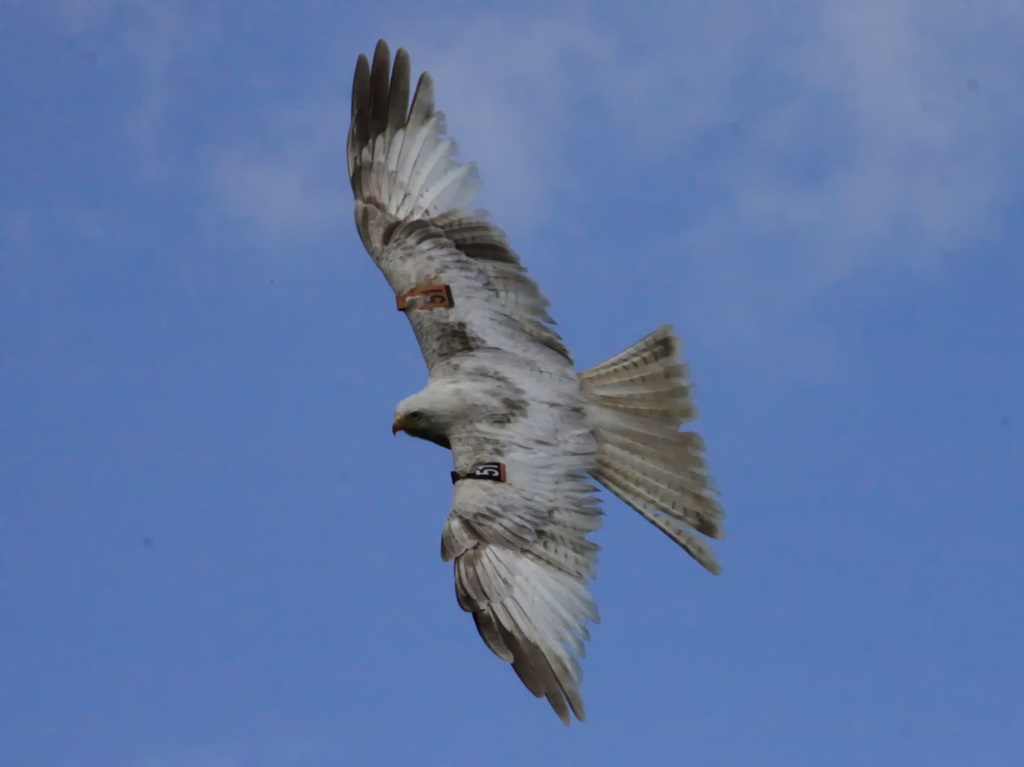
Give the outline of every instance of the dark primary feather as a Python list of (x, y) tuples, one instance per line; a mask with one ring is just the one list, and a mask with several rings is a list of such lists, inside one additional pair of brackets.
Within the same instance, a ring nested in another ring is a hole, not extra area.
[(500, 349), (514, 356), (542, 357), (553, 353), (558, 363), (571, 365), (571, 354), (553, 327), (546, 300), (510, 246), (505, 235), (484, 212), (467, 208), (477, 184), (474, 166), (454, 161), (455, 147), (445, 142), (443, 114), (435, 112), (432, 79), (423, 72), (410, 102), (411, 66), (408, 54), (400, 48), (392, 62), (387, 44), (380, 40), (370, 63), (365, 56), (359, 56), (353, 79), (352, 119), (348, 141), (348, 165), (356, 206), (356, 225), (364, 244), (398, 295), (426, 283), (449, 283), (455, 295), (455, 307), (447, 312), (409, 310), (407, 314), (430, 369), (480, 349)]

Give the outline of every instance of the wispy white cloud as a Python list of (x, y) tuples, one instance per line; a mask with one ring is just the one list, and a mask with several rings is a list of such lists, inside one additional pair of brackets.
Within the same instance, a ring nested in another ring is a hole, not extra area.
[[(828, 364), (831, 348), (827, 334), (806, 329), (805, 311), (837, 282), (874, 271), (933, 269), (959, 250), (993, 239), (1007, 210), (1024, 157), (1015, 127), (1024, 124), (1024, 92), (1019, 75), (1024, 58), (1024, 6), (1011, 1), (978, 3), (874, 0), (869, 2), (680, 4), (637, 20), (576, 14), (561, 20), (481, 22), (443, 42), (440, 54), (422, 44), (429, 65), (437, 70), (443, 101), (462, 142), (481, 163), (487, 181), (498, 188), (496, 208), (517, 208), (501, 196), (541, 201), (532, 212), (541, 216), (565, 209), (547, 204), (564, 183), (588, 163), (603, 163), (613, 172), (649, 175), (653, 188), (699, 187), (702, 192), (663, 234), (684, 254), (688, 303), (698, 302), (703, 324), (728, 341), (747, 340), (745, 355), (774, 328), (779, 341), (801, 337), (791, 349), (811, 375)], [(599, 121), (603, 151), (586, 158), (573, 153), (573, 140), (585, 130), (594, 138)], [(777, 346), (770, 353), (778, 363), (782, 353)]]
[(279, 106), (275, 114), (264, 114), (258, 128), (259, 138), (244, 135), (231, 145), (213, 149), (208, 158), (208, 182), (222, 212), (247, 223), (251, 232), (277, 246), (284, 242), (306, 243), (336, 232), (343, 225), (351, 226), (351, 194), (347, 180), (344, 139), (348, 116), (347, 101), (338, 88), (333, 99), (318, 98), (308, 103), (295, 103)]
[(124, 5), (121, 33), (127, 50), (137, 63), (136, 77), (139, 85), (137, 101), (127, 116), (126, 129), (137, 150), (143, 172), (151, 178), (163, 178), (173, 164), (166, 151), (170, 117), (176, 100), (182, 97), (184, 87), (178, 78), (179, 71), (212, 36), (216, 27), (215, 17), (210, 9), (192, 8), (186, 11), (183, 6), (175, 3), (145, 2)]
[[(571, 101), (564, 97), (572, 88), (567, 62), (576, 54), (594, 54), (599, 41), (564, 18), (518, 25), (512, 35), (500, 19), (484, 18), (478, 23), (460, 26), (454, 38), (432, 35), (424, 27), (391, 36), (394, 47), (404, 46), (412, 53), (415, 72), (430, 70), (437, 84), (439, 103), (458, 142), (463, 158), (483, 158), (486, 184), (483, 202), (502, 212), (506, 226), (530, 227), (543, 222), (551, 212), (553, 196), (572, 182), (572, 166), (564, 150), (573, 130)], [(306, 241), (335, 231), (341, 214), (345, 226), (350, 226), (351, 195), (345, 173), (344, 142), (348, 124), (348, 85), (355, 56), (335, 63), (332, 55), (331, 78), (318, 76), (304, 98), (270, 106), (257, 118), (259, 136), (238, 137), (212, 154), (208, 176), (214, 196), (228, 214), (252, 222), (256, 232), (276, 243), (289, 238)], [(370, 54), (376, 39), (363, 40), (363, 52)]]
[[(435, 73), (442, 105), (466, 154), (483, 159), (492, 197), (526, 218), (550, 216), (549, 196), (572, 177), (573, 163), (585, 161), (568, 147), (579, 130), (595, 132), (592, 122), (601, 120), (608, 154), (646, 157), (650, 162), (672, 159), (711, 133), (740, 127), (741, 147), (723, 160), (717, 177), (734, 186), (733, 213), (767, 231), (829, 219), (843, 228), (840, 234), (873, 237), (901, 221), (920, 236), (945, 237), (947, 228), (966, 228), (1000, 189), (1000, 148), (1014, 136), (1010, 119), (1020, 108), (1020, 81), (1014, 80), (1008, 57), (1024, 33), (1010, 31), (1022, 15), (1013, 1), (980, 3), (875, 0), (861, 3), (736, 3), (683, 5), (634, 20), (626, 15), (605, 20), (583, 10), (548, 9), (535, 16), (482, 13), (459, 25), (420, 26), (392, 37), (412, 51), (415, 63)], [(332, 143), (296, 120), (296, 137), (306, 153), (328, 150)], [(320, 127), (337, 144), (337, 122)], [(299, 162), (293, 187), (300, 191), (305, 170)], [(800, 177), (801, 165), (818, 165), (811, 178)], [(335, 104), (343, 100), (334, 89), (328, 97)]]
[[(765, 62), (773, 74), (789, 79), (787, 98), (755, 116), (738, 155), (720, 166), (720, 179), (732, 189), (731, 203), (722, 210), (744, 224), (743, 233), (782, 241), (797, 248), (801, 265), (826, 282), (890, 256), (871, 246), (893, 238), (903, 246), (903, 258), (918, 260), (921, 249), (938, 252), (989, 230), (992, 216), (1013, 177), (1007, 155), (1017, 147), (1013, 126), (1024, 114), (1024, 101), (1006, 77), (1014, 41), (994, 35), (1001, 23), (1010, 24), (1015, 11), (976, 19), (965, 13), (940, 13), (954, 3), (864, 2), (856, 5), (827, 4), (794, 44)], [(1024, 42), (1024, 31), (1015, 35), (1017, 44)]]
[(702, 313), (726, 340), (772, 338), (779, 342), (763, 354), (785, 365), (786, 345), (804, 367), (828, 366), (834, 351), (827, 335), (809, 328), (807, 308), (829, 295), (830, 286), (851, 277), (934, 269), (958, 251), (993, 239), (1010, 205), (1014, 182), (1024, 160), (1013, 126), (1024, 122), (1024, 91), (1010, 78), (1024, 41), (1019, 4), (905, 2), (826, 3), (798, 18), (786, 18), (788, 44), (747, 62), (731, 87), (733, 104), (752, 97), (742, 80), (780, 81), (775, 97), (755, 111), (747, 111), (732, 154), (714, 157), (718, 167), (707, 169), (711, 185), (721, 193), (715, 206), (680, 234), (681, 248), (701, 256), (691, 262)]
[(557, 209), (556, 200), (560, 194), (585, 192), (574, 184), (574, 146), (581, 121), (580, 109), (589, 98), (599, 97), (599, 78), (594, 77), (593, 65), (604, 58), (602, 31), (577, 9), (539, 17), (484, 14), (461, 25), (439, 23), (396, 32), (390, 43), (408, 48), (415, 68), (428, 70), (434, 76), (439, 108), (443, 110), (464, 157), (478, 161), (485, 181), (482, 202), (500, 213), (509, 229), (529, 229), (547, 222)]
[(100, 57), (111, 51), (128, 56), (132, 66), (125, 73), (126, 95), (131, 100), (126, 109), (111, 115), (114, 128), (121, 130), (134, 148), (140, 173), (149, 180), (162, 180), (176, 163), (168, 151), (172, 119), (187, 91), (187, 81), (198, 53), (210, 45), (218, 28), (218, 9), (210, 4), (190, 4), (149, 0), (40, 0), (36, 3), (26, 3), (25, 8), (68, 40), (89, 57)]
[[(439, 103), (465, 156), (479, 161), (485, 184), (483, 200), (519, 240), (564, 215), (586, 216), (586, 206), (605, 206), (601, 192), (627, 182), (679, 200), (678, 210), (659, 232), (647, 232), (648, 246), (677, 249), (689, 281), (687, 301), (699, 294), (707, 326), (734, 338), (755, 338), (774, 324), (792, 330), (804, 310), (844, 279), (877, 271), (934, 269), (959, 251), (996, 235), (1023, 161), (1017, 127), (1024, 122), (1024, 6), (1014, 0), (865, 0), (857, 3), (737, 1), (648, 6), (643, 13), (584, 5), (541, 5), (417, 15), (389, 21), (389, 41), (410, 49), (415, 69), (428, 68), (436, 77)], [(316, 240), (350, 225), (343, 153), (351, 59), (326, 51), (327, 65), (285, 103), (266, 104), (242, 132), (203, 153), (213, 209), (251, 225), (251, 232), (274, 243)], [(150, 63), (155, 96), (140, 107), (140, 122), (154, 124), (167, 101), (158, 94), (178, 39), (175, 24), (156, 20), (158, 45)], [(375, 41), (369, 38), (359, 45), (368, 52)]]

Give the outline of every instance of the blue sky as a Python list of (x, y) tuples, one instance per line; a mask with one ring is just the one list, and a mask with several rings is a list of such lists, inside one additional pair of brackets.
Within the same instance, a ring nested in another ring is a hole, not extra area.
[[(351, 764), (483, 765), (562, 764), (1011, 765), (1024, 755), (1024, 567), (1024, 300), (1024, 6), (1016, 0), (680, 3), (636, 6), (536, 3), (117, 2), (113, 0), (7, 0), (0, 11), (2, 327), (3, 763), (25, 767), (273, 767)], [(584, 663), (588, 722), (567, 729), (488, 652), (455, 602), (450, 570), (437, 553), (451, 494), (445, 452), (389, 433), (394, 403), (422, 386), (426, 374), (412, 335), (355, 235), (343, 153), (352, 65), (381, 36), (410, 50), (415, 70), (430, 69), (462, 154), (479, 161), (489, 207), (553, 302), (553, 312), (581, 367), (603, 360), (665, 321), (677, 325), (697, 382), (700, 425), (728, 515), (721, 579), (709, 577), (625, 506), (608, 501), (596, 595), (603, 613)]]

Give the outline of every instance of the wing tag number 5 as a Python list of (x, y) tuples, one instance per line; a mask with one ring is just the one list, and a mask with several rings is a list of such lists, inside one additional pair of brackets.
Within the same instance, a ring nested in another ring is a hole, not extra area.
[[(450, 287), (444, 283), (416, 288), (398, 296), (396, 300), (398, 311), (405, 311), (412, 308), (427, 309), (450, 308), (455, 305)], [(410, 299), (422, 299), (410, 305)]]
[(505, 465), (499, 462), (487, 462), (479, 465), (467, 472), (463, 474), (454, 471), (450, 472), (453, 485), (460, 480), (465, 479), (487, 480), (499, 482), (506, 482)]

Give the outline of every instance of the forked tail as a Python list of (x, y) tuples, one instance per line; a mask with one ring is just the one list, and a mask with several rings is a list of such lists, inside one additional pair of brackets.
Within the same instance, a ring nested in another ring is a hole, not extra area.
[(595, 479), (676, 542), (710, 572), (717, 574), (721, 571), (710, 548), (696, 533), (715, 539), (723, 537), (722, 520), (724, 516), (708, 474), (702, 439), (695, 432), (679, 431), (679, 427), (697, 415), (689, 390), (688, 372), (679, 355), (681, 344), (669, 326), (663, 326), (616, 356), (580, 374), (581, 385), (587, 401), (587, 408), (598, 444), (598, 463)]

